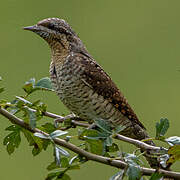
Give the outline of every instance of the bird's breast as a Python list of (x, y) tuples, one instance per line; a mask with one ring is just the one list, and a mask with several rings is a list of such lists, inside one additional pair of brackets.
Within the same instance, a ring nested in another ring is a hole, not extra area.
[(92, 122), (96, 118), (110, 121), (114, 124), (124, 124), (128, 125), (129, 121), (126, 117), (122, 115), (120, 111), (113, 106), (109, 101), (102, 96), (97, 93), (93, 88), (87, 85), (83, 79), (83, 71), (84, 71), (83, 67), (73, 62), (71, 62), (65, 61), (63, 65), (56, 65), (52, 63), (51, 62), (50, 72), (51, 80), (56, 91), (60, 99), (68, 109), (83, 119), (85, 119)]

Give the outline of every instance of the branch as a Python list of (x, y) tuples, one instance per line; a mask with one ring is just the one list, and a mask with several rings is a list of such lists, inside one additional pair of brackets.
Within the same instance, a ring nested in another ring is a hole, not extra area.
[[(93, 154), (82, 149), (72, 144), (67, 142), (64, 140), (59, 138), (55, 138), (54, 141), (56, 144), (64, 147), (80, 155), (85, 157), (89, 160), (95, 161), (100, 163), (123, 169), (127, 167), (127, 163), (123, 162), (125, 161), (117, 160), (112, 160), (111, 158), (105, 157), (98, 155)], [(44, 132), (37, 128), (32, 129), (30, 126), (21, 119), (11, 114), (6, 110), (0, 107), (0, 114), (1, 114), (8, 119), (14, 124), (16, 124), (28, 130), (33, 133), (37, 132), (45, 135), (48, 136), (48, 134)], [(171, 177), (176, 179), (180, 179), (180, 173), (178, 172), (167, 171), (165, 170), (159, 169), (158, 172), (162, 174), (166, 177)], [(149, 176), (157, 170), (150, 168), (148, 168), (140, 167), (140, 170), (143, 175), (147, 175)]]
[(162, 152), (162, 150), (168, 151), (167, 150), (167, 149), (163, 147), (159, 147), (150, 145), (138, 140), (134, 139), (118, 134), (117, 134), (115, 138), (120, 140), (134, 145), (140, 148), (144, 151), (151, 150), (153, 150), (157, 152)]
[[(135, 145), (136, 147), (140, 148), (144, 151), (153, 150), (157, 152), (159, 152), (163, 150), (168, 150), (165, 148), (150, 145), (138, 140), (134, 139), (118, 134), (113, 138), (115, 138), (122, 141)], [(75, 118), (72, 120), (72, 124), (76, 126), (87, 127), (91, 126), (89, 125), (91, 124), (79, 122), (80, 121), (85, 121), (79, 118)], [(44, 115), (48, 117), (56, 119), (57, 118), (62, 118), (63, 120), (63, 116), (58, 115), (53, 113), (48, 112), (44, 112)]]
[[(78, 121), (85, 121), (83, 119), (76, 117), (75, 116), (71, 122), (72, 125), (77, 126), (85, 127), (89, 127), (89, 124), (87, 123), (83, 123)], [(45, 117), (46, 116), (54, 119), (62, 119), (65, 117), (52, 113), (46, 111), (46, 112), (43, 113)]]

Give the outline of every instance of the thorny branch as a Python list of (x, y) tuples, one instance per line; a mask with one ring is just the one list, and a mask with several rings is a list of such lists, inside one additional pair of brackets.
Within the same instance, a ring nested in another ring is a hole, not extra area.
[[(56, 144), (64, 147), (82, 156), (86, 157), (87, 160), (90, 160), (98, 162), (104, 164), (123, 169), (127, 167), (127, 165), (124, 161), (120, 160), (112, 160), (111, 158), (105, 157), (99, 155), (93, 154), (82, 149), (64, 140), (59, 138), (55, 138), (54, 141)], [(48, 136), (48, 134), (44, 132), (37, 128), (32, 129), (30, 126), (21, 119), (11, 114), (6, 110), (5, 109), (0, 107), (0, 114), (7, 118), (8, 119), (14, 124), (16, 124), (28, 130), (33, 133), (37, 132), (45, 135)], [(157, 150), (161, 148), (148, 145), (140, 141), (135, 140), (121, 135), (118, 135), (117, 138), (126, 142), (128, 142), (137, 146), (141, 148), (148, 149), (152, 149)], [(158, 172), (162, 174), (166, 177), (170, 177), (176, 179), (180, 179), (180, 173), (178, 172), (167, 171), (162, 169), (159, 169)], [(142, 175), (146, 175), (150, 176), (152, 173), (156, 172), (156, 170), (151, 168), (146, 168), (142, 167), (140, 168)], [(62, 116), (60, 116), (52, 113), (46, 112), (45, 111), (44, 115), (50, 117), (54, 118), (58, 118)], [(79, 126), (87, 127), (88, 126), (84, 124), (86, 123), (81, 124), (77, 124), (81, 122), (79, 122), (74, 120), (72, 123)]]

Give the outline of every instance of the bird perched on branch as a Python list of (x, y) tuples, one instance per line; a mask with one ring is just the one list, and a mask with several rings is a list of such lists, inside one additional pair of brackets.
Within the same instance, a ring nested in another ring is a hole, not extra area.
[[(80, 39), (67, 22), (61, 19), (55, 18), (50, 18), (39, 21), (36, 25), (23, 28), (34, 32), (44, 39), (50, 46), (52, 55), (50, 69), (50, 77), (53, 85), (60, 99), (69, 110), (77, 116), (90, 122), (97, 119), (105, 120), (111, 124), (112, 128), (121, 125), (127, 127), (120, 133), (129, 137), (140, 140), (148, 138), (145, 128), (139, 120), (125, 98), (116, 85), (109, 76), (88, 52), (86, 48)], [(149, 144), (153, 145), (153, 141), (148, 141)]]

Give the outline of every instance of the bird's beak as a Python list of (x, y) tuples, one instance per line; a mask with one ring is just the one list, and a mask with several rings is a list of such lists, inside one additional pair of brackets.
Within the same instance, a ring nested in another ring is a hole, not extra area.
[(40, 27), (36, 25), (31, 26), (23, 27), (24, 30), (34, 31), (32, 32), (36, 31), (39, 31), (40, 29)]

